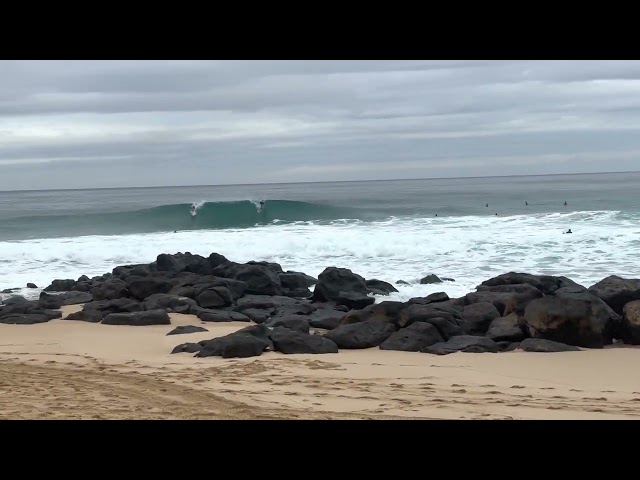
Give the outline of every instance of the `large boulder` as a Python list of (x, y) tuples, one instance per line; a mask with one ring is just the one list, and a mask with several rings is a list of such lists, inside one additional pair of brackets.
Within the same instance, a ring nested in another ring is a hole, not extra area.
[(349, 269), (332, 267), (328, 267), (319, 275), (318, 280), (313, 293), (313, 301), (320, 302), (334, 301), (346, 294), (356, 294), (362, 296), (368, 296), (368, 290), (364, 278), (354, 273)]
[(245, 315), (241, 313), (233, 311), (221, 310), (210, 310), (202, 309), (198, 310), (196, 314), (198, 318), (204, 322), (232, 322), (236, 321), (241, 322), (249, 322), (252, 320)]
[[(133, 265), (116, 266), (112, 271), (112, 276), (123, 280), (130, 276), (146, 276), (150, 275), (152, 271), (151, 267), (147, 264), (137, 264)], [(85, 276), (85, 278), (81, 277), (77, 282), (86, 282), (90, 280)]]
[(588, 292), (600, 298), (618, 314), (622, 316), (624, 306), (628, 303), (636, 300), (640, 300), (640, 279), (626, 279), (615, 275), (607, 277), (589, 288)]
[(623, 333), (622, 338), (626, 344), (627, 343), (636, 345), (640, 345), (640, 300), (636, 300), (628, 303), (623, 307), (623, 314), (622, 319)]
[(419, 283), (422, 284), (430, 284), (441, 283), (444, 281), (438, 277), (438, 276), (434, 274), (430, 274), (420, 279)]
[(449, 296), (444, 292), (436, 292), (424, 297), (418, 297), (412, 298), (407, 302), (410, 304), (418, 304), (425, 305), (433, 303), (445, 302), (450, 300)]
[(441, 342), (427, 347), (421, 350), (422, 352), (440, 355), (444, 355), (457, 352), (476, 353), (495, 353), (499, 351), (498, 345), (492, 340), (486, 337), (465, 335), (451, 337), (447, 342)]
[(173, 273), (186, 272), (190, 272), (202, 275), (210, 275), (213, 269), (213, 267), (209, 260), (199, 255), (194, 255), (189, 252), (184, 253), (178, 253), (173, 255), (165, 254), (158, 255), (156, 262), (158, 271), (164, 271)]
[(546, 352), (544, 353), (553, 352), (581, 351), (579, 347), (549, 340), (538, 338), (527, 338), (520, 342), (518, 348), (528, 352)]
[(325, 309), (318, 309), (310, 315), (306, 317), (308, 320), (311, 327), (316, 328), (331, 330), (338, 327), (345, 314), (344, 312), (327, 308)]
[(307, 334), (309, 334), (310, 326), (308, 320), (302, 316), (298, 315), (291, 315), (284, 317), (276, 317), (272, 318), (265, 323), (266, 326), (275, 328), (280, 327), (285, 328)]
[[(467, 294), (464, 299), (466, 305), (470, 305), (476, 303), (492, 303), (501, 315), (504, 315), (507, 305), (512, 305), (512, 309), (527, 303), (532, 300), (543, 296), (541, 291), (529, 285), (522, 284), (518, 287), (518, 291), (512, 291), (508, 292), (488, 290), (482, 290)], [(511, 289), (517, 285), (510, 285)]]
[(153, 310), (128, 313), (112, 313), (103, 318), (102, 324), (109, 325), (125, 325), (138, 326), (161, 325), (171, 325), (170, 319), (166, 311), (162, 309), (157, 310)]
[(278, 327), (273, 329), (270, 336), (275, 350), (285, 354), (315, 354), (338, 353), (338, 347), (335, 342), (320, 335), (311, 335), (286, 328)]
[(172, 350), (171, 354), (182, 353), (196, 353), (202, 350), (203, 346), (198, 343), (184, 343), (177, 346)]
[(203, 348), (195, 355), (199, 357), (220, 356), (224, 358), (243, 358), (262, 355), (261, 354), (270, 347), (271, 343), (267, 336), (267, 332), (262, 332), (254, 329), (250, 330), (244, 329), (228, 335), (199, 343)]
[(186, 297), (182, 297), (175, 295), (158, 293), (145, 298), (144, 302), (143, 302), (145, 310), (165, 309), (170, 312), (181, 313), (185, 314), (192, 313), (196, 313), (199, 309), (197, 304), (193, 299)]
[(118, 278), (113, 278), (111, 279), (99, 281), (93, 284), (89, 291), (93, 297), (93, 299), (97, 301), (102, 300), (112, 300), (131, 297), (125, 281)]
[(500, 317), (496, 318), (492, 321), (486, 334), (487, 337), (497, 342), (507, 341), (512, 342), (518, 342), (524, 339), (526, 335), (521, 325), (523, 323), (520, 318), (516, 313), (512, 313), (504, 317)]
[(218, 286), (216, 287), (212, 287), (205, 290), (198, 294), (196, 301), (198, 305), (204, 308), (217, 308), (231, 305), (233, 302), (233, 298), (227, 288), (222, 286)]
[(42, 308), (51, 309), (58, 309), (64, 305), (69, 305), (84, 304), (93, 301), (93, 297), (91, 294), (84, 292), (78, 292), (74, 291), (57, 294), (49, 294), (43, 291), (40, 295), (38, 303)]
[(439, 309), (432, 305), (421, 305), (415, 304), (403, 309), (400, 313), (398, 323), (399, 327), (406, 327), (417, 322), (426, 322), (435, 326), (445, 340), (463, 333), (463, 329), (459, 326), (459, 317), (453, 315), (451, 309)]
[(99, 322), (110, 313), (126, 313), (144, 311), (144, 304), (131, 299), (123, 298), (119, 299), (94, 301), (84, 305), (82, 310), (71, 314), (66, 317), (67, 320), (78, 320), (92, 322)]
[(161, 293), (167, 293), (172, 289), (173, 285), (168, 279), (161, 277), (154, 277), (146, 276), (148, 277), (132, 276), (127, 277), (126, 282), (127, 288), (132, 297), (137, 299), (142, 300), (154, 294)]
[(396, 327), (391, 323), (378, 320), (366, 320), (368, 321), (345, 325), (341, 325), (325, 334), (325, 337), (334, 342), (339, 348), (352, 349), (361, 349), (374, 347), (378, 346), (396, 331)]
[(167, 336), (185, 334), (190, 334), (194, 333), (207, 332), (207, 329), (199, 326), (189, 325), (182, 325), (178, 326), (166, 334)]
[(379, 348), (383, 350), (387, 350), (410, 351), (417, 352), (436, 343), (444, 341), (437, 328), (432, 324), (424, 322), (417, 322), (392, 334), (391, 336), (381, 343)]
[(4, 324), (8, 324), (27, 325), (47, 322), (51, 320), (50, 316), (43, 314), (9, 314), (5, 316), (0, 316), (0, 323)]
[(350, 309), (354, 309), (359, 310), (364, 308), (374, 303), (375, 299), (366, 295), (359, 294), (350, 292), (342, 292), (335, 300), (337, 305), (344, 305)]
[(365, 282), (367, 288), (371, 294), (378, 295), (388, 295), (394, 292), (399, 292), (392, 284), (381, 280), (374, 279), (370, 279)]
[(242, 281), (247, 284), (247, 288), (246, 292), (250, 294), (267, 295), (281, 295), (283, 291), (278, 273), (271, 267), (256, 263), (240, 264), (232, 262), (227, 262), (219, 265), (213, 269), (213, 274), (216, 275)]
[(49, 292), (64, 292), (73, 290), (77, 282), (72, 279), (54, 279), (50, 285), (44, 288), (44, 291)]
[(463, 312), (463, 317), (464, 321), (462, 325), (463, 332), (468, 335), (484, 335), (487, 331), (492, 321), (501, 316), (497, 309), (492, 303), (485, 302), (481, 302), (465, 306)]
[(549, 296), (534, 300), (527, 305), (524, 315), (525, 324), (530, 336), (534, 338), (541, 338), (589, 348), (599, 348), (611, 343), (620, 319), (601, 299), (587, 293), (578, 293), (559, 296)]
[(406, 303), (395, 301), (384, 301), (378, 304), (372, 304), (360, 310), (354, 310), (350, 311), (343, 317), (342, 322), (344, 324), (356, 323), (373, 319), (384, 321), (398, 325), (400, 324), (400, 314), (404, 308), (408, 308)]
[(279, 276), (280, 281), (283, 288), (290, 290), (307, 289), (317, 283), (317, 279), (303, 273), (299, 272), (290, 272), (280, 273)]
[(576, 291), (583, 291), (584, 288), (571, 280), (562, 276), (535, 275), (524, 273), (510, 272), (490, 279), (485, 281), (478, 287), (478, 291), (482, 291), (482, 287), (491, 287), (522, 284), (528, 284), (546, 294), (552, 294), (560, 288), (569, 289)]

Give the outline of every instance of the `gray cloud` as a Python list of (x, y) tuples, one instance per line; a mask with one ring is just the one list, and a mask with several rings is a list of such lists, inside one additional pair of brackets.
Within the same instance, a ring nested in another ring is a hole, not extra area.
[(183, 184), (208, 184), (558, 173), (637, 170), (640, 147), (640, 61), (627, 61), (0, 61), (0, 189), (63, 188)]

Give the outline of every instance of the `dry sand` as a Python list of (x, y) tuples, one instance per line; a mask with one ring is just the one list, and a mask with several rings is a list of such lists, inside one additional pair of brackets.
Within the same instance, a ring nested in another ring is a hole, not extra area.
[[(202, 325), (210, 331), (196, 334), (165, 336), (174, 326), (113, 326), (61, 320), (35, 325), (0, 325), (0, 419), (198, 419), (343, 418), (352, 419), (417, 418), (460, 419), (640, 419), (640, 349), (620, 348), (548, 354), (517, 352), (497, 354), (456, 354), (442, 356), (371, 349), (323, 355), (287, 355), (272, 353), (249, 359), (194, 358), (189, 354), (169, 355), (176, 344), (224, 335), (248, 325), (244, 323), (204, 324), (194, 316), (172, 314), (172, 325)], [(81, 307), (65, 308), (65, 315)]]

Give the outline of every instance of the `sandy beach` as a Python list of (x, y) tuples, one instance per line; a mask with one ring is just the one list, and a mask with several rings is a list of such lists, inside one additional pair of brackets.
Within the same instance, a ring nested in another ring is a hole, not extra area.
[[(192, 315), (171, 314), (172, 326), (112, 326), (60, 319), (37, 325), (0, 325), (0, 418), (7, 419), (400, 419), (640, 419), (640, 373), (634, 367), (640, 354), (636, 348), (611, 348), (546, 354), (519, 352), (495, 354), (458, 353), (445, 356), (380, 350), (376, 348), (321, 355), (286, 355), (271, 352), (249, 359), (194, 358), (189, 354), (169, 355), (175, 344), (223, 336), (247, 325), (243, 323), (203, 323)], [(174, 325), (202, 325), (210, 331), (185, 335), (165, 336)], [(63, 307), (64, 316), (82, 306)]]

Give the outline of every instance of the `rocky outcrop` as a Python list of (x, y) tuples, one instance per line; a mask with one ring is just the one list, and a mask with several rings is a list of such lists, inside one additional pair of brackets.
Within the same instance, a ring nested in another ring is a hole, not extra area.
[(44, 292), (64, 292), (73, 290), (77, 282), (72, 279), (57, 279), (52, 281), (50, 285), (44, 288)]

